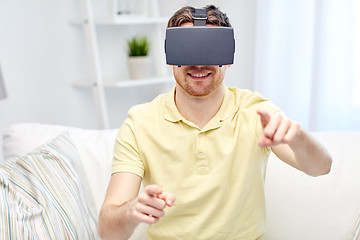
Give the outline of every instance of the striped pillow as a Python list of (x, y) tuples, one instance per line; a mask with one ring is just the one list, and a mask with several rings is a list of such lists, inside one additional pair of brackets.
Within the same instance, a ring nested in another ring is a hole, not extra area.
[(86, 194), (87, 188), (85, 184), (78, 154), (76, 148), (69, 138), (68, 134), (64, 133), (49, 143), (44, 145), (33, 152), (21, 157), (16, 158), (0, 164), (0, 239), (98, 239), (97, 235), (96, 218), (86, 199)]
[(360, 213), (354, 226), (354, 227), (351, 240), (360, 240)]

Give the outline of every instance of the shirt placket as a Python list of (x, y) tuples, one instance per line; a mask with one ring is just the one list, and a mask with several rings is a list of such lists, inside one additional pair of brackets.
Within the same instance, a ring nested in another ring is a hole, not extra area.
[(208, 161), (208, 154), (206, 150), (207, 150), (204, 142), (205, 140), (205, 132), (201, 132), (201, 130), (197, 135), (197, 140), (196, 159), (196, 172), (201, 175), (206, 175), (210, 173), (210, 171)]

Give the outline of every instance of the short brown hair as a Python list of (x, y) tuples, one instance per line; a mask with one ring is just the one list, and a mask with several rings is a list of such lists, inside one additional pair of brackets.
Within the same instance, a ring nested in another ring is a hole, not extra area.
[[(183, 24), (186, 23), (193, 23), (193, 19), (192, 16), (195, 11), (195, 8), (190, 6), (185, 6), (174, 13), (174, 15), (169, 19), (167, 28), (168, 27), (178, 27)], [(231, 25), (228, 18), (226, 14), (219, 10), (219, 8), (213, 5), (208, 5), (203, 9), (207, 9), (206, 10), (208, 17), (208, 18), (206, 22), (208, 24), (214, 24), (220, 26), (227, 27), (231, 27)]]

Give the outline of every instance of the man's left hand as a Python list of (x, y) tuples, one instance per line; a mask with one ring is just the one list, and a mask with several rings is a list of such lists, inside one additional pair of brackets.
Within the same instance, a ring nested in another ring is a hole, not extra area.
[(258, 142), (260, 147), (264, 147), (275, 146), (282, 143), (287, 144), (294, 142), (299, 136), (301, 130), (300, 126), (297, 122), (293, 122), (281, 113), (279, 113), (272, 115), (266, 110), (258, 109), (257, 112), (260, 116), (263, 129), (263, 133), (260, 138)]

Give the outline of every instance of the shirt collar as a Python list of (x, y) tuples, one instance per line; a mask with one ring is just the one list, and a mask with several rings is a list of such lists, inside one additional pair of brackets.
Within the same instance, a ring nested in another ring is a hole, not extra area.
[(218, 112), (215, 117), (218, 117), (219, 120), (222, 121), (234, 115), (236, 111), (238, 111), (239, 106), (237, 106), (236, 101), (237, 103), (234, 91), (229, 90), (229, 88), (225, 86), (224, 87), (224, 98), (221, 106)]
[[(218, 122), (220, 122), (233, 115), (238, 109), (236, 105), (236, 101), (235, 97), (234, 92), (229, 90), (225, 85), (224, 87), (224, 98), (221, 106), (219, 110), (212, 120), (210, 121), (211, 123), (214, 119)], [(185, 120), (178, 110), (175, 103), (175, 87), (173, 87), (169, 93), (165, 95), (164, 104), (164, 119), (165, 119), (171, 122), (176, 122), (180, 121)]]
[(182, 115), (181, 115), (176, 106), (175, 101), (175, 86), (174, 86), (169, 93), (165, 95), (164, 104), (164, 118), (169, 121), (172, 122), (177, 122), (183, 119)]

